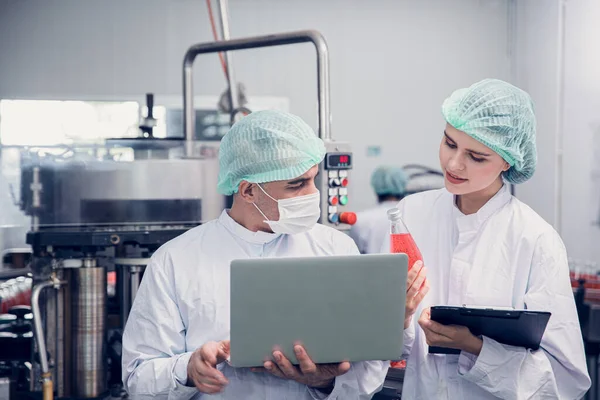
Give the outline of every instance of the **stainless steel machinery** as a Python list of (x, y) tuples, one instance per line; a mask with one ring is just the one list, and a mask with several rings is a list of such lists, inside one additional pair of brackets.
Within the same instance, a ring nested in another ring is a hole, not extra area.
[[(194, 59), (201, 54), (311, 42), (316, 47), (318, 80), (318, 135), (326, 142), (327, 154), (322, 165), (318, 184), (322, 194), (322, 223), (341, 229), (349, 228), (357, 217), (350, 211), (349, 189), (353, 159), (349, 144), (332, 140), (329, 107), (329, 63), (327, 46), (323, 37), (316, 31), (296, 32), (199, 44), (191, 47), (184, 56), (183, 71), (185, 136), (181, 138), (157, 139), (152, 137), (152, 119), (150, 113), (142, 128), (144, 136), (136, 139), (108, 141), (101, 157), (92, 152), (70, 150), (60, 154), (41, 156), (33, 150), (22, 151), (20, 205), (25, 214), (31, 217), (31, 230), (26, 236), (33, 253), (31, 265), (34, 286), (31, 299), (35, 340), (30, 359), (29, 393), (42, 394), (44, 398), (91, 399), (121, 395), (120, 339), (149, 257), (159, 246), (206, 220), (216, 218), (225, 206), (224, 198), (216, 194), (218, 163), (214, 156), (201, 156), (194, 134), (192, 67)], [(133, 149), (134, 160), (124, 161), (107, 155), (114, 146)], [(232, 116), (241, 111), (231, 106)]]
[[(180, 159), (147, 159), (128, 161), (45, 158), (40, 160), (25, 155), (23, 159), (21, 201), (22, 209), (32, 217), (32, 229), (26, 237), (33, 250), (32, 272), (34, 283), (31, 302), (34, 318), (36, 355), (32, 361), (30, 392), (43, 392), (45, 398), (90, 399), (107, 397), (111, 388), (117, 388), (113, 395), (120, 396), (120, 337), (149, 257), (158, 247), (194, 226), (198, 225), (211, 209), (216, 213), (206, 218), (213, 219), (224, 207), (224, 197), (204, 188), (216, 185), (215, 160), (198, 158)], [(110, 295), (108, 278), (114, 286)]]
[[(215, 193), (219, 164), (214, 154), (202, 155), (197, 145), (190, 157), (183, 157), (183, 139), (157, 139), (150, 136), (137, 139), (109, 140), (104, 146), (68, 148), (64, 151), (21, 148), (20, 209), (31, 218), (31, 228), (26, 237), (34, 255), (30, 267), (34, 285), (31, 296), (35, 342), (28, 362), (31, 366), (26, 394), (43, 394), (43, 398), (84, 399), (104, 398), (109, 394), (121, 396), (121, 355), (120, 343), (123, 329), (150, 255), (163, 244), (206, 220), (215, 219), (225, 206), (225, 197)], [(125, 158), (122, 154), (134, 154), (136, 158)], [(4, 352), (0, 350), (0, 362)]]
[[(34, 161), (24, 153), (21, 170), (21, 206), (26, 213), (34, 217), (33, 223), (46, 228), (53, 226), (108, 226), (151, 223), (195, 223), (217, 217), (224, 206), (224, 197), (217, 194), (215, 190), (217, 180), (218, 164), (216, 158), (190, 159), (147, 159), (124, 162), (108, 160), (95, 160), (61, 159), (47, 157)], [(32, 192), (32, 185), (40, 190)]]
[(306, 43), (311, 43), (315, 46), (317, 58), (318, 120), (318, 136), (325, 141), (327, 152), (324, 162), (320, 166), (320, 173), (318, 177), (318, 184), (321, 194), (321, 223), (343, 230), (348, 229), (356, 222), (356, 215), (350, 211), (351, 201), (349, 194), (349, 186), (351, 182), (350, 172), (353, 166), (353, 157), (348, 143), (333, 141), (331, 133), (329, 58), (328, 48), (325, 39), (319, 32), (312, 30), (294, 32), (198, 44), (190, 47), (184, 56), (183, 71), (184, 111), (184, 125), (187, 154), (191, 152), (193, 147), (195, 119), (194, 109), (193, 80), (192, 68), (195, 58), (199, 55), (204, 54), (287, 45)]

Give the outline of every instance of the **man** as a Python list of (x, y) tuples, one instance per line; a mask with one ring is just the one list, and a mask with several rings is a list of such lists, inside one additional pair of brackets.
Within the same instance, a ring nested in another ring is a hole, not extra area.
[[(320, 215), (319, 194), (314, 181), (325, 152), (324, 144), (301, 118), (278, 111), (262, 111), (249, 115), (236, 123), (222, 141), (220, 149), (220, 171), (218, 189), (221, 193), (234, 196), (232, 208), (223, 212), (220, 218), (195, 228), (161, 247), (152, 257), (132, 308), (123, 339), (123, 381), (132, 398), (204, 399), (208, 397), (218, 399), (367, 399), (380, 389), (387, 371), (387, 364), (381, 361), (315, 365), (302, 347), (295, 348), (300, 365), (295, 367), (277, 350), (261, 369), (233, 368), (225, 361), (229, 354), (230, 314), (229, 293), (230, 262), (235, 259), (262, 257), (343, 255), (359, 254), (350, 238), (335, 230), (316, 223)], [(413, 288), (406, 312), (412, 315), (425, 293), (418, 294)], [(410, 278), (417, 289), (425, 278), (411, 272)]]
[(351, 229), (349, 233), (350, 237), (356, 242), (358, 248), (362, 254), (371, 254), (380, 252), (381, 245), (385, 240), (386, 235), (389, 235), (389, 222), (387, 216), (387, 210), (396, 207), (399, 201), (403, 199), (405, 194), (406, 189), (407, 177), (402, 168), (398, 167), (384, 166), (380, 166), (373, 173), (371, 177), (371, 185), (378, 199), (378, 206), (361, 212), (357, 214), (357, 222)]

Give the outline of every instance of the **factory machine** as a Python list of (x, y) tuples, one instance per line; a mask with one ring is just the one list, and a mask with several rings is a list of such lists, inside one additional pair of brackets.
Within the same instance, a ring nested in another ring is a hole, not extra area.
[[(349, 229), (356, 221), (356, 215), (348, 210), (350, 199), (348, 187), (351, 181), (350, 172), (353, 166), (353, 157), (348, 143), (333, 141), (331, 131), (329, 61), (328, 48), (323, 36), (318, 31), (300, 31), (296, 32), (200, 44), (190, 47), (184, 58), (184, 127), (186, 140), (189, 149), (193, 140), (195, 121), (193, 101), (193, 90), (192, 69), (195, 58), (199, 55), (213, 53), (305, 43), (312, 43), (315, 47), (317, 55), (318, 125), (318, 136), (324, 140), (327, 152), (324, 162), (322, 163), (317, 185), (321, 193), (321, 223), (343, 230)], [(232, 115), (238, 112), (234, 107)], [(234, 83), (230, 82), (229, 87), (234, 87)], [(231, 80), (231, 74), (227, 75)]]
[[(112, 386), (115, 397), (120, 395), (121, 334), (149, 258), (158, 247), (207, 219), (215, 218), (225, 205), (225, 198), (215, 193), (218, 166), (216, 158), (172, 156), (183, 141), (145, 139), (122, 142), (113, 140), (106, 143), (105, 153), (110, 154), (110, 149), (129, 148), (138, 158), (128, 161), (120, 161), (106, 155), (100, 158), (83, 149), (74, 149), (58, 156), (26, 151), (21, 152), (21, 176), (20, 207), (31, 219), (31, 229), (26, 238), (33, 256), (30, 268), (33, 281), (30, 313), (22, 306), (8, 311), (16, 317), (11, 326), (22, 331), (0, 338), (0, 359), (15, 366), (21, 373), (12, 375), (11, 398), (44, 393), (44, 398), (56, 397), (74, 399), (105, 398)], [(21, 344), (17, 361), (4, 351), (14, 349), (17, 342)]]
[[(31, 219), (31, 229), (27, 234), (27, 242), (33, 251), (30, 267), (33, 282), (29, 304), (13, 307), (0, 318), (0, 398), (19, 399), (31, 398), (92, 399), (126, 396), (121, 385), (121, 337), (130, 309), (150, 257), (159, 246), (206, 220), (215, 219), (226, 206), (227, 200), (216, 193), (218, 161), (215, 155), (203, 156), (195, 136), (192, 73), (193, 60), (201, 54), (302, 43), (314, 43), (317, 57), (318, 99), (318, 134), (326, 142), (327, 154), (321, 166), (318, 185), (321, 192), (322, 223), (344, 230), (356, 221), (356, 215), (348, 210), (351, 204), (349, 192), (353, 159), (348, 143), (332, 141), (330, 124), (328, 50), (324, 38), (316, 31), (296, 32), (199, 44), (191, 47), (185, 55), (183, 67), (184, 105), (184, 138), (155, 139), (152, 135), (152, 98), (148, 97), (148, 113), (139, 138), (107, 140), (101, 149), (82, 149), (70, 148), (59, 154), (23, 149), (21, 159), (20, 207)], [(123, 161), (113, 154), (121, 149), (133, 151), (133, 159)], [(232, 121), (240, 110), (235, 108), (231, 100)]]

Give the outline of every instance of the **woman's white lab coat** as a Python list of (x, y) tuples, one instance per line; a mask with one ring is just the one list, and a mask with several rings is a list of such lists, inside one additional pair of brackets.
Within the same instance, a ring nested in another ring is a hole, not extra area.
[[(577, 399), (582, 397), (590, 386), (579, 323), (570, 282), (566, 251), (561, 239), (554, 229), (530, 208), (512, 196), (505, 185), (477, 214), (463, 215), (455, 205), (455, 197), (444, 189), (420, 193), (406, 198), (398, 204), (404, 219), (423, 255), (432, 289), (421, 305), (410, 328), (405, 333), (405, 349), (409, 354), (402, 398), (407, 400), (430, 399)], [(463, 352), (459, 355), (429, 355), (425, 335), (416, 322), (423, 308), (434, 305), (465, 305), (510, 306), (515, 308), (548, 311), (552, 313), (539, 350), (535, 351), (504, 345), (485, 337), (482, 350), (478, 357)]]

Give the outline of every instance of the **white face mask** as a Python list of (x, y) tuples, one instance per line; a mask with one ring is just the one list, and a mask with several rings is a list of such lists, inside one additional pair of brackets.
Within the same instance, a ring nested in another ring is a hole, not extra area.
[(320, 195), (319, 191), (313, 194), (285, 199), (276, 200), (271, 196), (259, 185), (257, 185), (267, 196), (278, 204), (279, 216), (279, 221), (270, 221), (262, 211), (253, 203), (256, 208), (263, 216), (267, 220), (263, 221), (268, 224), (273, 232), (283, 234), (296, 234), (305, 232), (311, 229), (317, 222), (320, 217)]

